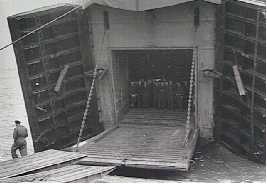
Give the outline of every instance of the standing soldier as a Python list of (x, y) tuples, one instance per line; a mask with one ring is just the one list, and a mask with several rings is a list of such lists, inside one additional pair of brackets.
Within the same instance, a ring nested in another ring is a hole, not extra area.
[(169, 109), (173, 110), (174, 108), (174, 98), (173, 89), (173, 85), (172, 81), (169, 81), (168, 84), (168, 92), (167, 96), (168, 100), (168, 109)]
[(152, 81), (150, 78), (148, 81), (148, 87), (149, 99), (148, 97), (149, 101), (148, 99), (149, 103), (149, 107), (152, 108), (153, 106), (153, 86)]
[(163, 96), (162, 98), (163, 94), (164, 90), (163, 91), (162, 83), (160, 80), (158, 83), (158, 97), (157, 102), (158, 100), (157, 104), (158, 102), (157, 107), (157, 108), (161, 109), (162, 107), (163, 99), (162, 101)]
[(136, 82), (130, 82), (130, 87), (129, 91), (130, 97), (130, 107), (132, 108), (136, 108), (137, 106), (137, 100), (138, 96), (137, 91), (137, 86)]
[(156, 79), (152, 80), (152, 86), (153, 84), (152, 88), (154, 89), (152, 89), (153, 93), (152, 91), (153, 95), (152, 94), (153, 98), (153, 108), (158, 108), (158, 84), (156, 80), (154, 80)]
[(154, 107), (156, 108), (160, 108), (159, 104), (160, 98), (160, 87), (161, 89), (160, 84), (160, 79), (155, 79), (153, 91), (153, 95)]
[(164, 109), (166, 105), (167, 100), (165, 99), (167, 99), (166, 94), (166, 82), (164, 81), (160, 81), (159, 84), (160, 84), (159, 87), (159, 103), (158, 105), (159, 109)]
[(20, 125), (21, 122), (17, 120), (15, 121), (16, 127), (14, 128), (13, 135), (14, 142), (11, 148), (11, 154), (13, 159), (18, 158), (18, 155), (16, 153), (17, 150), (19, 150), (22, 157), (27, 155), (27, 143), (25, 139), (28, 137), (28, 133), (26, 128), (24, 126)]
[(164, 107), (162, 108), (167, 109), (168, 109), (168, 92), (169, 88), (168, 90), (169, 86), (169, 85), (168, 81), (165, 81), (164, 84)]
[(142, 108), (143, 106), (143, 93), (144, 89), (143, 84), (143, 79), (142, 79), (138, 81), (137, 88), (138, 100), (137, 104), (137, 108)]
[(142, 95), (143, 93), (142, 98), (142, 103), (143, 101), (142, 107), (147, 108), (149, 103), (148, 100), (148, 99), (150, 95), (148, 89), (148, 85), (146, 84), (148, 84), (146, 80), (144, 80), (143, 83), (143, 91)]
[(143, 106), (144, 108), (148, 108), (151, 107), (152, 95), (152, 91), (151, 80), (146, 80), (144, 81), (143, 90)]
[(181, 86), (181, 82), (176, 82), (175, 91), (175, 100), (176, 108), (181, 109), (185, 108), (184, 107), (183, 101), (184, 97), (184, 90), (182, 84)]

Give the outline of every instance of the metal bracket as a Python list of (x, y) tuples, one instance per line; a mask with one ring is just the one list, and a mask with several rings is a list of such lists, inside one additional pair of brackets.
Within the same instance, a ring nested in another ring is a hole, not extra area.
[(202, 71), (204, 75), (204, 77), (213, 78), (221, 78), (223, 74), (222, 73), (217, 71), (213, 69), (203, 69)]
[(62, 86), (64, 78), (65, 78), (68, 70), (70, 66), (69, 65), (65, 65), (63, 69), (64, 70), (61, 70), (60, 74), (57, 80), (56, 86), (54, 87), (54, 91), (57, 92), (59, 92)]
[(108, 69), (102, 68), (98, 68), (97, 71), (97, 78), (101, 80), (106, 73), (107, 73)]
[[(101, 80), (107, 72), (108, 70), (109, 69), (101, 68), (97, 68), (97, 79), (100, 79)], [(94, 71), (92, 70), (91, 70), (87, 72), (86, 71), (85, 75), (90, 77), (94, 77), (93, 76)]]

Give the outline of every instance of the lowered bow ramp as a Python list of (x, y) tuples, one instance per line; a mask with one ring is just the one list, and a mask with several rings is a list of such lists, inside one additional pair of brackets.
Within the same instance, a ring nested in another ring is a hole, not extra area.
[(113, 166), (104, 167), (100, 166), (89, 166), (77, 165), (76, 162), (80, 159), (86, 157), (86, 155), (74, 152), (70, 152), (55, 150), (48, 150), (36, 153), (24, 157), (6, 161), (0, 162), (0, 183), (10, 183), (33, 182), (88, 182), (94, 179), (99, 178), (109, 173), (116, 168)]
[[(109, 165), (124, 165), (130, 167), (156, 169), (178, 170), (187, 171), (190, 165), (190, 160), (194, 151), (197, 138), (197, 131), (191, 134), (188, 144), (184, 146), (185, 128), (178, 122), (176, 126), (173, 122), (177, 122), (178, 117), (181, 117), (181, 113), (177, 113), (176, 117), (173, 112), (169, 116), (168, 121), (162, 121), (162, 123), (150, 124), (147, 123), (149, 118), (157, 116), (157, 112), (152, 115), (147, 115), (152, 112), (145, 112), (142, 119), (139, 117), (143, 115), (138, 114), (138, 118), (141, 123), (123, 123), (126, 122), (130, 122), (125, 120), (129, 114), (125, 116), (124, 120), (121, 121), (119, 126), (102, 135), (88, 141), (87, 144), (80, 148), (81, 152), (86, 154), (88, 156), (79, 161), (80, 164)], [(164, 112), (164, 117), (168, 116), (167, 112)], [(181, 118), (179, 121), (183, 121)], [(174, 118), (173, 121), (170, 119)]]

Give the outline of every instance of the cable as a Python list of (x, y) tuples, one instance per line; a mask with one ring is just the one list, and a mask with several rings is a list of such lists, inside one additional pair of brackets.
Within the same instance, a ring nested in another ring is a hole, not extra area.
[(81, 7), (82, 6), (78, 6), (74, 8), (58, 17), (50, 21), (34, 30), (25, 35), (10, 43), (0, 48), (0, 51), (5, 49), (10, 46), (17, 43), (18, 42), (32, 34), (40, 30), (53, 23), (69, 14)]
[(76, 145), (76, 151), (79, 151), (79, 144), (82, 137), (82, 135), (85, 125), (88, 114), (88, 112), (91, 106), (91, 102), (93, 95), (95, 87), (95, 83), (97, 75), (97, 65), (94, 70), (93, 78), (90, 90), (88, 96), (85, 110), (83, 116), (82, 123), (80, 129), (79, 134)]
[[(76, 145), (76, 149), (73, 150), (79, 152), (79, 144), (82, 138), (83, 129), (84, 129), (88, 113), (88, 112), (91, 107), (91, 102), (93, 95), (95, 87), (95, 84), (97, 76), (97, 70), (98, 68), (96, 64), (94, 71), (93, 78), (90, 90), (88, 96), (86, 105), (85, 110), (84, 112), (82, 121), (79, 133)], [(106, 32), (105, 30), (104, 32), (101, 43), (100, 52), (100, 57), (103, 55), (101, 54), (104, 49), (104, 43)]]

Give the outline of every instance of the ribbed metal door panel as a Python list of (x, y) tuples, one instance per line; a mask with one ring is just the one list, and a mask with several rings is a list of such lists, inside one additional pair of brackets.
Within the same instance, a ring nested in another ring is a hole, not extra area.
[[(248, 154), (264, 162), (266, 141), (265, 142), (266, 120), (266, 114), (265, 110), (266, 98), (265, 90), (266, 86), (266, 78), (265, 33), (265, 7), (260, 7), (253, 5), (236, 1), (226, 1), (224, 8), (224, 33), (223, 48), (224, 52), (222, 60), (218, 61), (218, 68), (222, 73), (221, 83), (218, 87), (216, 103), (217, 103), (217, 122), (220, 126), (220, 138), (229, 146), (234, 150)], [(239, 93), (233, 70), (233, 65), (237, 66), (246, 94), (242, 96)]]
[[(34, 33), (14, 45), (14, 49), (22, 88), (30, 126), (34, 143), (34, 147), (35, 151), (40, 151), (51, 148), (56, 149), (64, 148), (76, 143), (80, 127), (89, 89), (91, 84), (91, 77), (84, 74), (93, 69), (93, 64), (89, 44), (88, 17), (79, 7), (78, 9), (41, 30)], [(13, 41), (46, 23), (76, 7), (71, 5), (61, 5), (44, 8), (8, 17), (9, 27)], [(103, 129), (98, 123), (98, 111), (96, 98), (94, 98), (87, 120), (83, 136), (84, 139), (92, 136)], [(68, 69), (58, 93), (54, 90), (61, 72), (66, 66), (68, 64)], [(83, 51), (87, 48), (87, 52)]]

